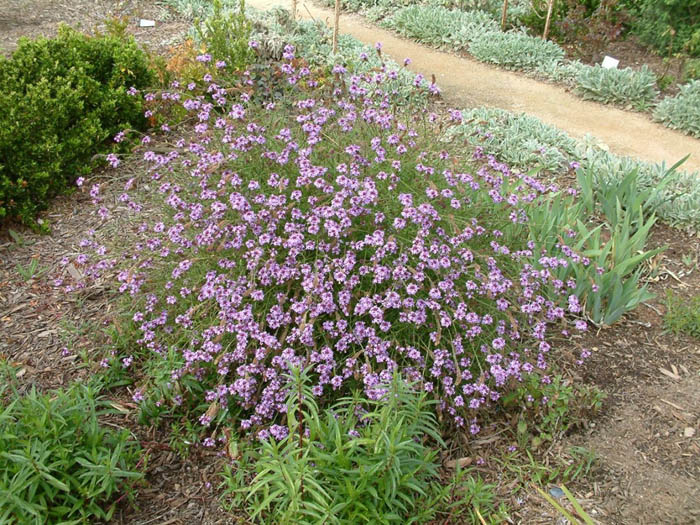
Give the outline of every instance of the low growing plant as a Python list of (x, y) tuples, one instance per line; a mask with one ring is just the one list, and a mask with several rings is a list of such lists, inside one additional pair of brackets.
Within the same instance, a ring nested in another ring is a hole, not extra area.
[(605, 395), (594, 387), (573, 383), (564, 379), (560, 376), (555, 376), (550, 384), (542, 385), (528, 380), (504, 398), (504, 407), (522, 407), (523, 411), (516, 428), (516, 436), (522, 449), (530, 448), (535, 449), (556, 439), (571, 429), (585, 426), (601, 409)]
[(694, 80), (684, 85), (680, 86), (680, 92), (676, 95), (672, 97), (665, 97), (656, 107), (653, 114), (654, 119), (671, 128), (683, 131), (695, 137), (700, 138), (700, 80)]
[[(282, 9), (275, 9), (268, 11), (255, 13), (252, 17), (254, 25), (252, 40), (261, 59), (282, 60), (285, 45), (292, 45), (311, 67), (332, 68), (337, 67), (334, 74), (362, 75), (379, 71), (392, 71), (391, 75), (384, 79), (384, 87), (395, 96), (394, 103), (402, 104), (409, 100), (416, 101), (425, 100), (427, 93), (438, 94), (439, 90), (434, 83), (430, 83), (420, 74), (414, 74), (383, 55), (379, 44), (373, 48), (346, 34), (339, 34), (337, 53), (333, 53), (332, 42), (332, 31), (324, 24), (316, 22), (292, 20), (289, 11)], [(263, 70), (267, 64), (262, 64)]]
[(18, 393), (12, 370), (3, 365), (0, 387), (0, 522), (12, 524), (84, 523), (95, 520), (109, 520), (115, 511), (115, 499), (131, 492), (134, 482), (143, 476), (138, 468), (139, 458), (139, 445), (131, 439), (128, 430), (118, 431), (100, 424), (98, 418), (108, 412), (106, 404), (100, 400), (98, 391), (90, 385), (76, 384), (66, 389), (42, 394), (33, 389), (25, 394)]
[(354, 523), (424, 523), (436, 515), (436, 509), (431, 500), (434, 491), (431, 482), (436, 480), (438, 472), (438, 453), (430, 444), (442, 444), (436, 419), (425, 392), (417, 391), (395, 376), (391, 383), (383, 386), (383, 395), (375, 399), (364, 399), (357, 395), (339, 400), (331, 408), (321, 411), (316, 403), (309, 376), (293, 369), (286, 407), (287, 423), (285, 427), (275, 426), (270, 429), (271, 437), (264, 437), (259, 451), (254, 451), (244, 464), (235, 468), (250, 471), (249, 479), (227, 467), (224, 476), (227, 492), (234, 496), (234, 507), (244, 503), (251, 520), (258, 520), (262, 523), (302, 524), (321, 523), (335, 524)]
[[(232, 417), (242, 431), (265, 433), (284, 416), (289, 389), (284, 377), (291, 367), (312, 366), (313, 394), (320, 405), (360, 388), (369, 400), (381, 395), (383, 385), (397, 371), (435, 398), (444, 422), (479, 432), (478, 415), (522, 378), (533, 374), (546, 381), (548, 343), (544, 340), (548, 321), (566, 320), (566, 312), (544, 293), (554, 276), (531, 266), (532, 248), (523, 232), (527, 207), (549, 191), (547, 187), (498, 163), (480, 164), (434, 148), (439, 116), (393, 104), (401, 99), (391, 86), (399, 74), (389, 69), (345, 76), (340, 65), (315, 77), (289, 46), (279, 67), (292, 87), (285, 98), (276, 103), (245, 91), (238, 99), (222, 96), (227, 87), (219, 82), (205, 97), (167, 96), (152, 100), (149, 109), (157, 114), (159, 105), (183, 107), (193, 115), (190, 138), (169, 140), (173, 151), (158, 153), (145, 147), (150, 166), (147, 176), (130, 182), (114, 213), (141, 207), (138, 185), (151, 187), (149, 209), (162, 209), (139, 218), (127, 257), (116, 259), (98, 237), (83, 242), (91, 254), (73, 262), (90, 278), (111, 277), (128, 299), (132, 343), (111, 361), (111, 368), (133, 367), (138, 383), (135, 398), (144, 406), (194, 415), (213, 436)], [(100, 187), (91, 187), (91, 195), (99, 202)], [(560, 253), (551, 260), (570, 260)], [(245, 73), (235, 81), (247, 83)]]
[(465, 139), (474, 147), (481, 147), (486, 154), (493, 155), (513, 168), (526, 172), (537, 168), (554, 172), (565, 172), (570, 169), (570, 164), (579, 159), (585, 148), (574, 139), (561, 130), (543, 123), (537, 119), (525, 114), (517, 114), (501, 109), (483, 107), (462, 111), (463, 120), (461, 124), (449, 127), (445, 133), (445, 140)]
[(450, 9), (434, 6), (413, 5), (398, 9), (393, 15), (383, 20), (382, 25), (396, 31), (400, 34), (416, 41), (438, 47), (447, 47), (458, 50), (466, 49), (471, 42), (481, 34), (498, 30), (498, 26), (495, 20), (488, 14), (482, 11), (472, 11), (466, 12), (455, 9)]
[(677, 335), (682, 333), (699, 338), (700, 338), (700, 295), (692, 297), (688, 300), (683, 299), (669, 290), (666, 299), (666, 313), (664, 317), (664, 327)]
[(577, 78), (577, 92), (585, 99), (633, 107), (638, 110), (645, 110), (651, 107), (658, 94), (656, 87), (656, 75), (645, 65), (639, 70), (634, 70), (630, 68), (618, 69), (607, 69), (597, 65), (593, 67), (581, 68)]
[(680, 163), (668, 170), (665, 164), (653, 164), (626, 157), (619, 157), (593, 144), (577, 141), (559, 129), (545, 124), (530, 116), (491, 108), (476, 108), (462, 113), (464, 118), (462, 122), (447, 127), (444, 134), (444, 141), (465, 140), (473, 146), (481, 146), (485, 155), (494, 155), (497, 159), (525, 172), (534, 169), (553, 171), (564, 174), (573, 166), (580, 165), (595, 175), (595, 185), (614, 189), (629, 172), (636, 171), (635, 182), (641, 190), (653, 189), (649, 204), (650, 208), (660, 218), (673, 225), (688, 227), (696, 230), (700, 228), (700, 185), (697, 173), (678, 171)]
[(486, 32), (478, 35), (469, 45), (469, 53), (481, 61), (499, 65), (509, 69), (524, 70), (533, 70), (546, 64), (556, 64), (562, 61), (564, 57), (564, 50), (553, 42), (548, 41), (519, 32)]

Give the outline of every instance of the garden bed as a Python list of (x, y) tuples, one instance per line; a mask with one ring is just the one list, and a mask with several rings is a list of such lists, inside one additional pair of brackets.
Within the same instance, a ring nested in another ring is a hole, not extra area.
[[(578, 465), (587, 448), (600, 455), (587, 474), (572, 476), (570, 486), (586, 510), (601, 523), (693, 522), (697, 517), (697, 483), (700, 472), (698, 437), (700, 347), (697, 339), (666, 333), (663, 322), (666, 292), (670, 289), (684, 300), (700, 295), (699, 238), (657, 224), (651, 238), (651, 245), (670, 245), (667, 251), (648, 262), (648, 281), (658, 298), (640, 307), (611, 328), (588, 331), (579, 342), (593, 349), (592, 355), (581, 368), (570, 365), (577, 357), (561, 353), (559, 367), (570, 371), (565, 380), (596, 385), (609, 394), (600, 417), (582, 417), (580, 428), (556, 439), (549, 448), (531, 450), (535, 460), (528, 466), (528, 446), (520, 446), (509, 422), (496, 420), (473, 439), (460, 432), (449, 435), (444, 460), (462, 456), (488, 482), (495, 483), (497, 496), (507, 503), (515, 523), (552, 523), (557, 513), (532, 489), (512, 495), (514, 486), (536, 482), (546, 485), (552, 470), (570, 461)], [(102, 227), (86, 194), (78, 192), (59, 198), (43, 217), (51, 224), (52, 234), (43, 237), (16, 226), (5, 227), (0, 234), (0, 309), (3, 328), (0, 356), (19, 367), (21, 384), (47, 390), (95, 373), (106, 351), (99, 327), (112, 325), (116, 314), (116, 300), (99, 281), (76, 295), (66, 295), (53, 281), (58, 278), (70, 279), (75, 268), (61, 264), (64, 257), (72, 259), (80, 252), (79, 243), (89, 229)], [(117, 523), (239, 523), (235, 515), (225, 515), (218, 506), (217, 476), (221, 460), (203, 447), (191, 447), (188, 458), (182, 460), (166, 429), (149, 428), (136, 423), (137, 409), (131, 398), (132, 390), (111, 394), (117, 413), (107, 423), (129, 427), (152, 457), (148, 463), (148, 485), (139, 492), (136, 511), (121, 506), (113, 521)], [(125, 181), (145, 170), (145, 162), (133, 159), (122, 163), (116, 170), (93, 173), (92, 179), (103, 181), (102, 199), (114, 203)], [(557, 347), (567, 348), (568, 340), (554, 338)]]

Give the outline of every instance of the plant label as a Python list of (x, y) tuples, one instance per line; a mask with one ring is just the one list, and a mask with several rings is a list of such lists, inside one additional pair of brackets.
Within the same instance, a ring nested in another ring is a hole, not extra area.
[(155, 27), (155, 21), (153, 20), (144, 19), (140, 19), (140, 27)]
[(609, 56), (605, 56), (601, 64), (602, 67), (608, 69), (614, 69), (618, 68), (619, 60)]

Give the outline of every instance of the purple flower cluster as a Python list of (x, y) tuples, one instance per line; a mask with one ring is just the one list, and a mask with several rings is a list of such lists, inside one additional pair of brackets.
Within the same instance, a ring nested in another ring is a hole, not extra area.
[[(297, 99), (285, 102), (290, 111), (284, 120), (243, 96), (238, 101), (211, 80), (204, 96), (193, 97), (174, 92), (149, 98), (154, 103), (180, 104), (192, 117), (192, 131), (176, 141), (169, 154), (144, 151), (150, 177), (166, 208), (137, 227), (137, 241), (128, 256), (109, 258), (101, 244), (87, 239), (85, 249), (99, 249), (97, 263), (82, 259), (84, 273), (93, 279), (115, 273), (120, 292), (133, 296), (139, 306), (132, 318), (140, 335), (138, 344), (164, 363), (174, 363), (167, 386), (175, 398), (176, 383), (193, 379), (203, 384), (203, 401), (241, 412), (240, 425), (281, 439), (287, 428), (276, 425), (285, 411), (288, 385), (284, 377), (291, 367), (312, 367), (314, 395), (319, 397), (360, 387), (370, 399), (380, 399), (396, 370), (437, 398), (439, 410), (457, 425), (478, 433), (477, 414), (532, 373), (545, 377), (550, 346), (545, 337), (548, 323), (568, 323), (567, 316), (581, 312), (571, 283), (555, 283), (567, 309), (547, 298), (543, 290), (551, 285), (556, 267), (582, 262), (533, 252), (533, 245), (511, 232), (522, 232), (527, 218), (522, 207), (551, 190), (532, 177), (519, 175), (477, 150), (474, 160), (432, 149), (422, 128), (437, 129), (424, 118), (401, 114), (382, 85), (393, 76), (390, 70), (337, 79), (330, 92), (315, 88), (316, 82), (288, 46), (282, 68)], [(135, 213), (142, 208), (132, 179), (115, 207)], [(99, 187), (92, 186), (91, 197), (100, 203)], [(201, 414), (202, 425), (211, 423), (210, 414)], [(132, 365), (131, 356), (122, 359), (123, 368)], [(140, 388), (133, 399), (150, 395)], [(585, 322), (577, 321), (574, 329), (585, 330)]]

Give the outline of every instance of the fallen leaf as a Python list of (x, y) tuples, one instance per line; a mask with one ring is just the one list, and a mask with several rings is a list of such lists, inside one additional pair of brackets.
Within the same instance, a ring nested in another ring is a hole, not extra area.
[(67, 269), (72, 278), (79, 281), (82, 280), (82, 275), (76, 267), (71, 263), (67, 266)]
[(450, 460), (445, 463), (445, 466), (450, 469), (455, 469), (459, 466), (461, 468), (468, 466), (472, 463), (472, 457), (464, 457), (454, 460)]
[(659, 371), (663, 374), (675, 380), (680, 380), (680, 376), (679, 376), (676, 374), (663, 368), (659, 368)]
[(694, 436), (695, 434), (695, 429), (692, 427), (686, 427), (684, 430), (684, 437), (689, 438)]

